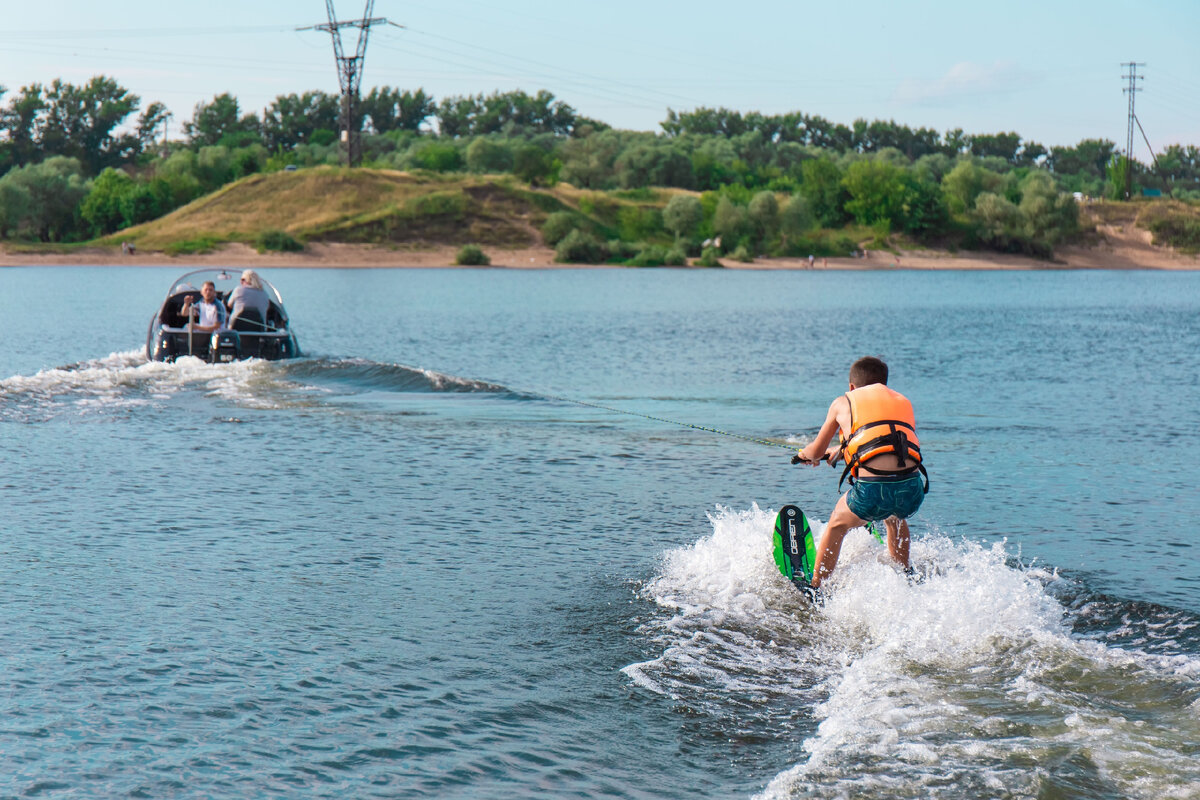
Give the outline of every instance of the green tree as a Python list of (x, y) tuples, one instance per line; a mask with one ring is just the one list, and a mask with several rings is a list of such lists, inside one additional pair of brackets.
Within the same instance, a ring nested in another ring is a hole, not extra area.
[(753, 231), (754, 240), (760, 252), (765, 250), (767, 242), (778, 235), (779, 225), (779, 204), (773, 191), (763, 191), (754, 195), (747, 208), (747, 219)]
[(1115, 154), (1110, 159), (1106, 172), (1107, 181), (1106, 192), (1109, 198), (1115, 200), (1121, 200), (1128, 199), (1126, 192), (1127, 179), (1131, 166), (1131, 161), (1125, 155)]
[(984, 244), (1001, 249), (1011, 249), (1011, 241), (1020, 235), (1023, 220), (1019, 208), (1005, 197), (989, 192), (984, 192), (977, 197), (971, 216), (977, 227), (979, 237)]
[(92, 183), (90, 190), (80, 206), (80, 215), (92, 228), (95, 233), (102, 234), (112, 233), (122, 227), (124, 219), (121, 206), (122, 197), (131, 192), (135, 185), (133, 180), (123, 172), (110, 168), (105, 169)]
[(21, 93), (11, 98), (9, 102), (0, 112), (0, 130), (4, 131), (4, 138), (0, 140), (0, 175), (14, 166), (21, 166), (35, 161), (41, 155), (37, 136), (36, 127), (39, 116), (46, 104), (43, 94), (43, 87), (36, 83), (22, 88)]
[(970, 153), (978, 157), (998, 157), (1014, 165), (1018, 163), (1018, 154), (1021, 144), (1021, 137), (1014, 132), (986, 134), (978, 134), (967, 137)]
[(948, 209), (953, 214), (961, 215), (967, 213), (974, 207), (977, 198), (982, 192), (1004, 193), (1005, 177), (984, 168), (972, 160), (963, 159), (942, 180), (942, 186)]
[(509, 143), (500, 139), (489, 137), (477, 137), (466, 147), (466, 161), (469, 171), (477, 173), (502, 173), (510, 171), (513, 165), (513, 150)]
[(147, 182), (138, 182), (132, 191), (121, 198), (121, 209), (123, 221), (126, 227), (149, 221), (168, 213), (176, 207), (172, 202), (170, 185), (165, 181), (158, 178)]
[(437, 172), (452, 172), (460, 170), (463, 165), (462, 155), (453, 142), (442, 140), (431, 140), (420, 143), (411, 153), (411, 159), (414, 166)]
[(562, 166), (545, 149), (536, 145), (528, 144), (517, 148), (514, 153), (513, 172), (519, 179), (528, 183), (532, 186), (545, 185), (552, 185), (556, 181), (558, 169)]
[(846, 221), (845, 203), (849, 198), (845, 187), (842, 182), (843, 174), (836, 164), (825, 157), (804, 162), (802, 166), (802, 180), (800, 191), (808, 201), (810, 209), (820, 224), (825, 227), (837, 227)]
[(695, 187), (703, 191), (712, 191), (729, 184), (741, 182), (745, 166), (738, 157), (733, 145), (727, 138), (710, 137), (702, 139), (692, 152), (692, 170), (695, 177)]
[(730, 252), (749, 232), (746, 217), (745, 209), (736, 205), (726, 196), (722, 195), (719, 199), (714, 213), (712, 225), (714, 231), (722, 240), (722, 249)]
[[(281, 148), (289, 150), (300, 144), (311, 142), (316, 131), (336, 132), (339, 128), (338, 121), (340, 105), (340, 97), (319, 91), (309, 91), (302, 94), (278, 95), (264, 113), (262, 132), (265, 144), (272, 151)], [(233, 118), (237, 113), (235, 108)]]
[(906, 205), (910, 199), (909, 188), (904, 179), (904, 171), (890, 164), (872, 160), (855, 162), (848, 167), (843, 182), (849, 196), (844, 208), (860, 223), (868, 225), (886, 221), (896, 230), (904, 225)]
[(508, 135), (524, 135), (545, 134), (570, 135), (581, 120), (572, 107), (555, 99), (553, 94), (543, 90), (533, 97), (521, 91), (503, 93), (497, 92), (490, 95), (460, 96), (444, 98), (437, 108), (438, 128), (440, 135), (454, 137), (500, 133)]
[(694, 187), (694, 178), (691, 161), (684, 152), (670, 143), (665, 142), (651, 145), (636, 145), (626, 150), (618, 157), (615, 165), (619, 184), (623, 188), (638, 188), (652, 186), (674, 187), (687, 189)]
[(560, 146), (559, 155), (562, 161), (561, 179), (579, 188), (596, 189), (607, 189), (616, 187), (616, 161), (629, 141), (646, 134), (632, 134), (628, 132), (610, 130), (596, 131), (592, 130), (566, 141)]
[(44, 153), (69, 156), (78, 159), (88, 173), (95, 173), (107, 166), (114, 166), (129, 160), (140, 152), (141, 144), (137, 135), (117, 132), (117, 127), (139, 107), (140, 99), (118, 85), (114, 79), (98, 75), (81, 88), (55, 79), (45, 94), (45, 112), (36, 123), (41, 148)]
[(168, 108), (160, 102), (152, 102), (139, 117), (136, 128), (136, 135), (142, 151), (148, 150), (153, 144), (158, 134), (158, 129), (165, 124), (170, 115)]
[(31, 200), (28, 189), (17, 181), (9, 180), (7, 175), (0, 179), (0, 238), (9, 238), (16, 235), (23, 221), (29, 216)]
[(211, 146), (219, 144), (230, 136), (239, 144), (243, 137), (257, 138), (260, 134), (261, 126), (256, 115), (252, 114), (241, 115), (237, 99), (228, 93), (214, 96), (211, 103), (200, 102), (196, 105), (192, 119), (184, 123), (183, 130), (193, 147)]
[(695, 233), (703, 218), (703, 209), (699, 200), (694, 196), (682, 194), (675, 194), (667, 203), (662, 213), (664, 226), (675, 235), (677, 241), (690, 239)]
[(1053, 245), (1078, 231), (1078, 209), (1073, 197), (1058, 190), (1052, 177), (1044, 171), (1036, 171), (1028, 174), (1020, 186), (1022, 197), (1019, 207), (1023, 221), (1023, 233), (1028, 240)]
[(24, 196), (28, 198), (24, 214), (14, 221), (17, 234), (44, 242), (61, 241), (81, 238), (79, 206), (89, 189), (79, 159), (63, 156), (54, 156), (42, 162), (15, 168), (0, 179), (0, 184), (9, 183), (15, 188), (4, 193), (11, 196)]
[(386, 86), (372, 89), (368, 95), (360, 101), (362, 111), (370, 118), (372, 127), (378, 134), (394, 130), (418, 131), (425, 122), (437, 112), (437, 105), (432, 97), (426, 94), (422, 88), (414, 92)]
[(1115, 143), (1102, 139), (1084, 139), (1074, 147), (1058, 147), (1052, 148), (1048, 161), (1051, 170), (1058, 176), (1075, 175), (1086, 175), (1095, 179), (1104, 179), (1108, 165), (1115, 151)]
[(800, 242), (816, 223), (815, 217), (811, 210), (807, 197), (798, 193), (792, 195), (784, 205), (780, 212), (779, 229), (781, 241), (780, 246), (783, 252), (790, 254), (792, 246)]

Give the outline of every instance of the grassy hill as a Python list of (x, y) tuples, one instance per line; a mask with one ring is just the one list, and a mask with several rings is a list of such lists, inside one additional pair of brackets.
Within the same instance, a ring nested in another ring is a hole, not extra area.
[(582, 224), (604, 238), (616, 238), (623, 208), (662, 208), (672, 190), (613, 193), (579, 191), (567, 185), (549, 189), (533, 189), (505, 176), (471, 176), (397, 172), (388, 170), (321, 167), (248, 176), (161, 218), (108, 236), (109, 242), (132, 241), (144, 250), (184, 251), (207, 248), (222, 242), (254, 243), (266, 231), (284, 231), (299, 240), (386, 244), (417, 249), (439, 245), (473, 244), (504, 247), (524, 247), (541, 243), (540, 227), (551, 212), (564, 211), (580, 216)]
[(1200, 207), (1194, 204), (1168, 199), (1154, 199), (1130, 202), (1100, 201), (1087, 204), (1081, 207), (1081, 223), (1094, 226), (1098, 231), (1110, 233), (1138, 229), (1151, 232), (1151, 245), (1158, 247), (1170, 247), (1181, 253), (1192, 255), (1200, 252)]
[[(256, 245), (269, 233), (282, 231), (300, 242), (368, 243), (412, 251), (469, 244), (496, 248), (521, 248), (544, 244), (540, 230), (550, 213), (565, 212), (575, 218), (577, 227), (592, 233), (600, 240), (669, 243), (672, 239), (662, 228), (660, 211), (677, 190), (588, 191), (564, 184), (551, 188), (531, 188), (510, 176), (487, 176), (329, 167), (248, 176), (152, 222), (129, 228), (96, 243), (111, 246), (131, 240), (143, 251), (164, 251), (170, 254), (205, 251), (227, 241)], [(1081, 205), (1080, 223), (1085, 231), (1084, 247), (1120, 233), (1131, 236), (1137, 229), (1151, 248), (1173, 248), (1188, 255), (1200, 251), (1200, 206), (1164, 199), (1127, 202), (1098, 201)], [(840, 233), (856, 242), (872, 232), (855, 228), (842, 231), (816, 231), (814, 238)]]

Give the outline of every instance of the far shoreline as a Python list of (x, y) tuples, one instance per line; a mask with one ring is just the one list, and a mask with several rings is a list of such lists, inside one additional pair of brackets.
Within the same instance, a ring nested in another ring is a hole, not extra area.
[[(170, 256), (158, 251), (123, 254), (118, 248), (86, 247), (55, 253), (11, 252), (7, 247), (0, 249), (0, 267), (117, 266), (260, 269), (291, 268), (357, 269), (468, 268), (535, 270), (558, 269), (638, 269), (619, 265), (562, 264), (554, 261), (554, 250), (547, 247), (510, 248), (482, 248), (492, 262), (486, 268), (455, 265), (457, 245), (417, 249), (357, 244), (312, 243), (299, 253), (261, 253), (244, 243), (225, 244), (208, 253)], [(1052, 261), (1002, 253), (930, 250), (872, 251), (865, 258), (815, 257), (811, 267), (807, 258), (760, 258), (748, 263), (720, 259), (724, 269), (752, 271), (867, 271), (1128, 270), (1200, 270), (1200, 256), (1188, 256), (1151, 244), (1148, 235), (1107, 237), (1100, 245), (1062, 247)], [(706, 269), (696, 265), (673, 269)]]

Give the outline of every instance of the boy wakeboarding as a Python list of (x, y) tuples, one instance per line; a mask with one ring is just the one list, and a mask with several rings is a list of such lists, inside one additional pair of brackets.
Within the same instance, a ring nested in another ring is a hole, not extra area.
[[(850, 529), (865, 526), (868, 522), (883, 520), (887, 530), (887, 545), (890, 556), (910, 573), (908, 518), (918, 510), (928, 489), (928, 479), (922, 462), (911, 401), (887, 387), (888, 367), (881, 359), (865, 356), (851, 365), (848, 392), (834, 400), (816, 438), (792, 457), (792, 464), (803, 463), (815, 466), (823, 460), (834, 466), (840, 458), (846, 465), (841, 480), (850, 479), (850, 490), (838, 500), (816, 550), (811, 586), (815, 589), (836, 567), (843, 539)], [(839, 445), (830, 445), (835, 431), (839, 436)]]

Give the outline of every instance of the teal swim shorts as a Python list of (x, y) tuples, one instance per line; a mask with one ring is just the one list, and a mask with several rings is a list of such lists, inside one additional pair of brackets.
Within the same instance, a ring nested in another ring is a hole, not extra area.
[(915, 472), (910, 475), (900, 476), (874, 476), (857, 478), (847, 494), (847, 504), (850, 510), (861, 519), (868, 521), (882, 520), (894, 516), (905, 519), (913, 515), (919, 509), (924, 497), (923, 482), (920, 474)]

